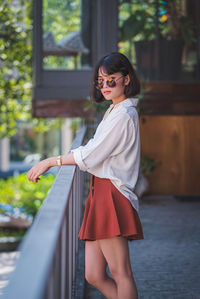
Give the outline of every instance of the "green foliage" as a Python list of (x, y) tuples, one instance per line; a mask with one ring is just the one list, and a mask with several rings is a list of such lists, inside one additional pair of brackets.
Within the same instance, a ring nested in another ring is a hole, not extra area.
[(141, 168), (144, 174), (145, 175), (147, 176), (154, 170), (155, 166), (155, 160), (147, 156), (143, 155), (142, 154), (141, 161)]
[[(77, 31), (81, 31), (81, 0), (70, 0), (62, 1), (56, 0), (58, 1), (52, 0), (43, 0), (43, 31), (45, 36), (50, 31), (53, 35), (56, 43), (58, 43), (72, 32)], [(53, 56), (51, 55), (43, 58), (44, 66), (47, 69), (72, 69), (76, 68), (76, 62), (75, 58), (70, 56), (66, 57)], [(77, 68), (81, 67), (81, 57), (82, 56), (78, 55), (77, 64)]]
[(40, 177), (42, 179), (37, 183), (28, 181), (26, 174), (21, 174), (15, 177), (11, 177), (6, 180), (0, 179), (0, 195), (1, 203), (6, 204), (10, 204), (14, 207), (22, 207), (27, 214), (35, 215), (40, 208), (44, 200), (54, 181), (55, 177), (54, 175), (50, 174)]
[(155, 38), (156, 31), (155, 8), (154, 2), (150, 0), (143, 2), (136, 0), (131, 0), (129, 1), (121, 1), (119, 9), (120, 15), (119, 21), (120, 28), (119, 33), (119, 37), (120, 41), (124, 42), (128, 40), (145, 40)]
[[(131, 2), (129, 5), (129, 16), (125, 19), (120, 22), (121, 23), (120, 27), (119, 36), (120, 41), (125, 42), (125, 41), (134, 39), (137, 40), (147, 40), (155, 38), (156, 31), (155, 20), (155, 9), (153, 5), (152, 5), (148, 8), (147, 4), (145, 5), (133, 5)], [(126, 9), (128, 8), (124, 8), (122, 9)]]
[[(1, 66), (0, 79), (0, 135), (1, 137), (13, 135), (16, 131), (16, 119), (26, 120), (28, 111), (30, 110), (30, 93), (31, 71), (31, 50), (30, 35), (31, 25), (27, 18), (23, 14), (24, 9), (13, 6), (11, 0), (3, 0), (0, 9), (0, 62)], [(30, 6), (30, 2), (27, 2), (27, 10)], [(26, 27), (26, 29), (24, 28), (23, 23)]]
[[(138, 0), (130, 0), (128, 1), (119, 1), (120, 6), (119, 7), (120, 15), (119, 13), (120, 26), (119, 37), (120, 41), (124, 42), (130, 40), (134, 41), (143, 40), (150, 40), (156, 38), (156, 2), (153, 0), (142, 1)], [(182, 0), (167, 0), (165, 1), (159, 1), (158, 5), (159, 11), (162, 16), (159, 16), (158, 20), (160, 33), (163, 38), (172, 39), (181, 39), (188, 43), (194, 42), (194, 25), (192, 19), (185, 15), (182, 8)]]
[(16, 231), (15, 230), (7, 229), (2, 228), (1, 230), (0, 228), (0, 238), (3, 237), (18, 237), (16, 238), (20, 237), (19, 238), (24, 236), (26, 232), (26, 229), (20, 229)]
[(19, 6), (13, 5), (13, 0), (2, 0), (0, 8), (0, 66), (1, 70), (0, 75), (0, 138), (13, 136), (17, 130), (17, 122), (20, 121), (32, 124), (37, 131), (45, 132), (55, 126), (59, 127), (62, 120), (55, 120), (33, 119), (31, 113), (31, 98), (32, 76), (32, 46), (31, 42), (32, 28), (32, 18), (31, 14), (32, 10), (32, 1), (19, 1)]
[(63, 1), (47, 0), (43, 0), (43, 28), (44, 34), (50, 31), (52, 32), (55, 38), (56, 42), (58, 42), (64, 38), (71, 32), (78, 30), (80, 30), (81, 22), (81, 6), (80, 8), (81, 1), (79, 0), (69, 0)]

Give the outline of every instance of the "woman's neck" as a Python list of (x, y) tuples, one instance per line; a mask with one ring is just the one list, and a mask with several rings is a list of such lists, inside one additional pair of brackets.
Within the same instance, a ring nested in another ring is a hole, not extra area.
[(113, 99), (112, 100), (114, 106), (119, 103), (126, 99), (126, 97), (123, 93), (123, 95), (117, 98)]

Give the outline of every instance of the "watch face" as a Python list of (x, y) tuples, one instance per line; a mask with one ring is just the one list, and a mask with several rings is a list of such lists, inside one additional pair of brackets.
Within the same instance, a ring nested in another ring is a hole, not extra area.
[(56, 161), (58, 166), (61, 166), (61, 157), (59, 156)]

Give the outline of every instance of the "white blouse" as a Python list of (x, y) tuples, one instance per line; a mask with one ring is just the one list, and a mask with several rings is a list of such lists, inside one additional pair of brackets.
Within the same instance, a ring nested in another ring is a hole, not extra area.
[(115, 105), (111, 104), (97, 128), (94, 136), (85, 146), (81, 146), (70, 151), (74, 153), (74, 160), (82, 171), (86, 171), (98, 177), (110, 179), (113, 184), (124, 196), (128, 198), (134, 208), (138, 211), (139, 207), (138, 198), (134, 191), (139, 172), (140, 162), (140, 140), (139, 127), (138, 114), (135, 108), (138, 103), (138, 99), (134, 98), (128, 98)]

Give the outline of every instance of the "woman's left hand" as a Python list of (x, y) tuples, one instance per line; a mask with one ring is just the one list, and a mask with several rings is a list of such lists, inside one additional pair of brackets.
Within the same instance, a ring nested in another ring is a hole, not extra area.
[(43, 160), (38, 163), (35, 165), (28, 171), (27, 176), (29, 181), (32, 181), (37, 183), (38, 181), (39, 180), (40, 180), (39, 176), (49, 170), (49, 169), (52, 165), (50, 164), (50, 160), (49, 158), (44, 160)]

